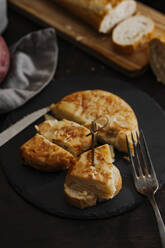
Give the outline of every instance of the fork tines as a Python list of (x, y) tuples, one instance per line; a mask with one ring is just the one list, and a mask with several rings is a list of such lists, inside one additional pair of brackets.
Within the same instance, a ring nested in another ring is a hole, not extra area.
[[(148, 177), (152, 176), (157, 180), (155, 172), (151, 159), (147, 145), (144, 135), (142, 130), (140, 130), (140, 137), (136, 131), (136, 134), (134, 135), (131, 133), (132, 148), (130, 145), (130, 143), (128, 139), (128, 136), (126, 136), (126, 139), (129, 156), (131, 163), (133, 171), (133, 175), (135, 178), (139, 177), (148, 176)], [(136, 139), (133, 137), (136, 136)]]

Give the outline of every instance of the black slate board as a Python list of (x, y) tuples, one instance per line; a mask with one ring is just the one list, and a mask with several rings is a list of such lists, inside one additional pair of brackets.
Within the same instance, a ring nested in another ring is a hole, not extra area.
[[(19, 147), (35, 133), (34, 124), (33, 124), (20, 133), (5, 145), (0, 152), (0, 165), (4, 170), (9, 182), (15, 191), (27, 201), (37, 207), (49, 213), (62, 217), (78, 219), (95, 219), (106, 218), (123, 213), (132, 209), (144, 200), (144, 198), (136, 192), (134, 188), (130, 171), (129, 163), (121, 158), (119, 153), (115, 163), (120, 170), (123, 180), (123, 186), (121, 191), (118, 196), (113, 199), (103, 203), (100, 203), (93, 207), (81, 210), (68, 205), (64, 197), (63, 187), (65, 176), (65, 172), (51, 173), (45, 173), (34, 170), (34, 169), (22, 166), (19, 154)], [(133, 108), (138, 118), (140, 125), (143, 129), (147, 140), (160, 185), (161, 187), (165, 181), (165, 169), (164, 162), (165, 156), (164, 149), (165, 131), (164, 133), (165, 121), (165, 116), (163, 110), (148, 95), (133, 88), (126, 83), (117, 80), (113, 80), (106, 78), (87, 78), (85, 79), (68, 79), (60, 81), (52, 81), (46, 89), (33, 99), (17, 110), (11, 113), (5, 123), (6, 127), (10, 122), (14, 122), (28, 113), (59, 100), (64, 96), (74, 91), (88, 89), (102, 89), (113, 92), (127, 101)], [(42, 117), (41, 119), (34, 123), (42, 122)]]

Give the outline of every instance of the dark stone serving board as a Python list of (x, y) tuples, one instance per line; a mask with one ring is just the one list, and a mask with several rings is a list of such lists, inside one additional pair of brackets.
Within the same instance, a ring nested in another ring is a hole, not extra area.
[[(34, 124), (27, 128), (2, 147), (0, 151), (0, 165), (3, 169), (10, 184), (17, 193), (27, 201), (42, 210), (55, 215), (67, 218), (82, 219), (98, 219), (111, 217), (123, 213), (132, 209), (142, 202), (144, 198), (135, 191), (131, 175), (129, 162), (123, 160), (119, 153), (115, 164), (120, 170), (123, 180), (123, 186), (121, 192), (113, 199), (89, 208), (81, 210), (71, 206), (66, 202), (63, 189), (64, 181), (66, 172), (48, 173), (44, 173), (22, 165), (19, 154), (19, 147), (35, 134)], [(109, 78), (97, 78), (93, 78), (75, 79), (75, 78), (58, 81), (53, 81), (38, 95), (23, 106), (15, 111), (10, 113), (8, 118), (5, 122), (5, 127), (12, 123), (37, 109), (41, 108), (59, 100), (64, 96), (75, 91), (89, 89), (102, 89), (113, 92), (121, 97), (131, 105), (137, 116), (140, 125), (144, 131), (160, 185), (161, 187), (165, 181), (165, 168), (164, 164), (165, 158), (164, 146), (165, 138), (165, 134), (164, 130), (165, 126), (165, 116), (163, 111), (156, 102), (144, 93), (132, 87), (126, 83), (118, 80), (113, 80)], [(36, 120), (35, 124), (40, 122), (44, 119)]]

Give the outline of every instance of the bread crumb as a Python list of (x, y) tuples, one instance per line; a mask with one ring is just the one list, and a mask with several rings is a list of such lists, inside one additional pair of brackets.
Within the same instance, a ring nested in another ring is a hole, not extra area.
[(82, 36), (77, 36), (76, 39), (78, 41), (80, 41), (84, 39), (84, 37)]

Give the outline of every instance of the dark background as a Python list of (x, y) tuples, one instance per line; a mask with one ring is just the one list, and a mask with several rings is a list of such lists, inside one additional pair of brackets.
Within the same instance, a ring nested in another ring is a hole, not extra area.
[[(10, 247), (37, 248), (50, 248), (55, 247), (59, 248), (72, 247), (101, 247), (105, 248), (112, 247), (116, 248), (121, 247), (134, 248), (139, 247), (148, 248), (157, 248), (161, 247), (159, 236), (153, 212), (148, 202), (145, 199), (144, 203), (134, 210), (117, 217), (104, 220), (90, 221), (68, 220), (46, 214), (30, 205), (17, 195), (9, 185), (1, 169), (0, 170), (0, 246), (6, 248)], [(68, 42), (63, 40), (58, 35), (59, 53), (59, 62), (56, 74), (54, 79), (60, 79), (73, 77), (97, 76), (105, 76), (111, 78), (118, 78), (122, 80), (124, 85), (125, 82), (146, 92), (152, 97), (165, 109), (165, 86), (158, 83), (149, 67), (142, 76), (135, 78), (129, 78), (110, 68), (87, 54)], [(11, 9), (9, 9), (8, 14), (9, 22), (8, 27), (3, 35), (9, 46), (24, 35), (32, 31), (42, 28)], [(164, 197), (165, 191), (165, 186), (159, 192), (156, 197), (163, 219), (165, 220), (164, 210), (165, 206), (165, 201)], [(153, 0), (144, 0), (143, 2), (165, 13), (165, 1), (161, 0), (157, 1)], [(2, 131), (3, 123), (8, 115), (0, 115), (0, 131)]]

